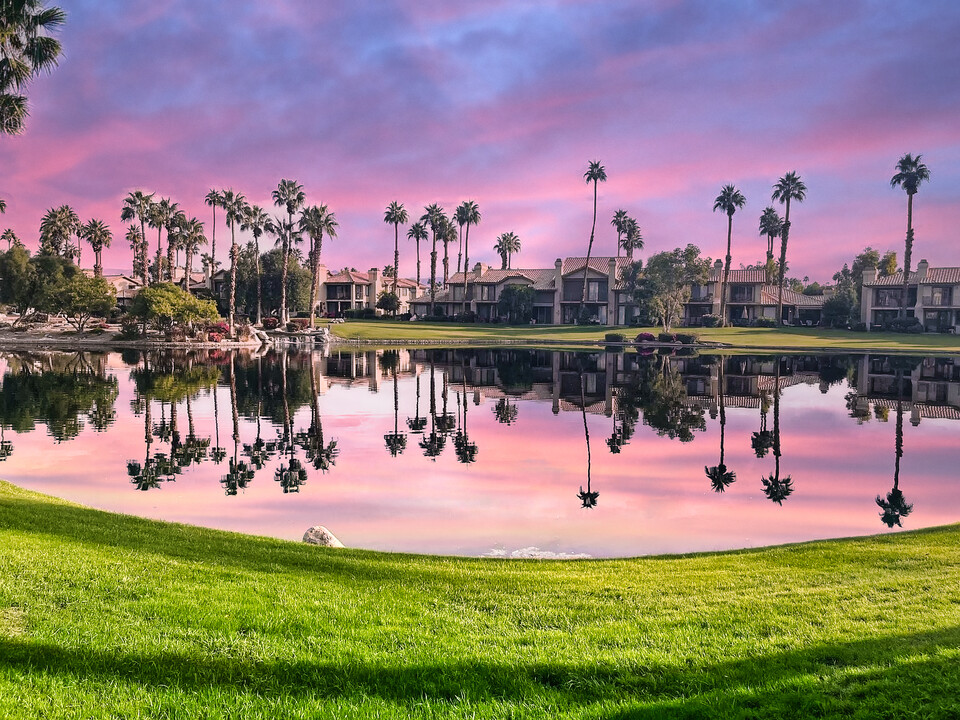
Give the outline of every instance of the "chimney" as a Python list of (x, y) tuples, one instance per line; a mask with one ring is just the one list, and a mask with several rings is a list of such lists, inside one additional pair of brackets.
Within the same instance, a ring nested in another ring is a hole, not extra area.
[(489, 265), (485, 264), (486, 263), (477, 262), (474, 267), (473, 272), (476, 279), (480, 279), (489, 269)]
[(926, 278), (929, 267), (928, 261), (925, 259), (921, 259), (917, 266), (916, 271), (916, 278), (919, 282)]
[(862, 280), (863, 284), (867, 284), (875, 282), (877, 275), (877, 269), (874, 267), (868, 267), (863, 270), (862, 275)]
[(370, 282), (369, 296), (366, 303), (367, 307), (375, 307), (378, 298), (382, 289), (382, 285), (380, 275), (380, 270), (376, 267), (374, 267), (369, 270), (368, 275)]
[(722, 271), (723, 267), (723, 262), (721, 259), (717, 259), (714, 264), (714, 270), (719, 271), (717, 272)]

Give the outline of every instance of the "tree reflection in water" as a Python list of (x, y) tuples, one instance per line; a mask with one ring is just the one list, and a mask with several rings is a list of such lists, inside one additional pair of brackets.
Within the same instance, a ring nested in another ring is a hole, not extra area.
[(903, 411), (904, 367), (909, 367), (912, 371), (912, 364), (908, 358), (898, 358), (894, 360), (896, 368), (895, 379), (897, 392), (895, 446), (895, 464), (893, 489), (884, 497), (878, 494), (875, 501), (880, 510), (881, 521), (889, 528), (895, 526), (902, 527), (902, 518), (906, 517), (913, 511), (913, 505), (907, 502), (899, 487), (900, 464), (903, 453)]
[(585, 383), (585, 378), (582, 366), (579, 369), (580, 401), (587, 455), (587, 488), (585, 492), (581, 484), (578, 496), (581, 502), (581, 507), (585, 509), (591, 509), (597, 506), (599, 491), (592, 491), (591, 484), (591, 456), (589, 432), (586, 414)]
[(236, 355), (232, 353), (229, 364), (229, 384), (231, 403), (233, 453), (228, 462), (228, 472), (220, 479), (226, 496), (236, 496), (240, 490), (245, 490), (255, 475), (255, 470), (249, 467), (246, 462), (238, 458), (240, 442), (239, 425), (239, 416), (237, 404), (236, 365)]
[(454, 438), (454, 446), (458, 461), (463, 464), (471, 464), (476, 461), (478, 450), (477, 444), (470, 439), (467, 427), (468, 401), (466, 381), (466, 365), (463, 354), (461, 356), (461, 364), (462, 392), (457, 392), (458, 420), (458, 428)]
[(773, 445), (773, 437), (771, 432), (767, 430), (767, 417), (770, 407), (770, 393), (760, 390), (760, 426), (758, 431), (752, 434), (751, 445), (758, 459), (764, 458)]
[(309, 364), (311, 395), (311, 422), (307, 431), (298, 433), (296, 437), (297, 444), (305, 450), (306, 458), (314, 468), (326, 473), (335, 465), (339, 451), (336, 440), (325, 441), (319, 407), (319, 399), (316, 364), (313, 356), (307, 356)]
[(430, 432), (423, 437), (419, 444), (420, 448), (424, 451), (425, 456), (433, 460), (441, 454), (445, 446), (445, 436), (440, 432), (438, 432), (437, 423), (435, 382), (435, 360), (431, 352), (430, 361)]
[(781, 438), (780, 433), (780, 395), (781, 359), (777, 357), (776, 362), (775, 379), (773, 391), (774, 424), (773, 439), (773, 453), (775, 460), (775, 472), (767, 477), (761, 479), (764, 493), (768, 499), (779, 505), (794, 492), (792, 476), (780, 477)]
[(718, 378), (718, 393), (720, 428), (720, 456), (718, 465), (704, 468), (706, 476), (710, 481), (712, 489), (718, 493), (722, 493), (732, 484), (736, 481), (736, 473), (728, 470), (724, 462), (724, 445), (726, 417), (725, 412), (725, 383), (724, 364), (722, 361), (719, 365)]
[(406, 449), (407, 443), (407, 434), (399, 432), (399, 405), (398, 380), (399, 352), (395, 350), (389, 350), (383, 352), (379, 360), (381, 367), (388, 372), (392, 372), (393, 378), (394, 424), (393, 432), (384, 435), (385, 446), (391, 456), (396, 457)]

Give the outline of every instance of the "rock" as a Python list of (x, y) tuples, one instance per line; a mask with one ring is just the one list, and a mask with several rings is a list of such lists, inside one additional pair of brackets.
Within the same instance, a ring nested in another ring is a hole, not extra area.
[(344, 546), (328, 529), (321, 525), (310, 527), (303, 536), (303, 542), (326, 547), (343, 548)]

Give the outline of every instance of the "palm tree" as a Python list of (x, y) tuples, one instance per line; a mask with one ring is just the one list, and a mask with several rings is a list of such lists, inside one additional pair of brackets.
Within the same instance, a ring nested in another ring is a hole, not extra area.
[(223, 194), (221, 190), (214, 189), (210, 189), (204, 199), (205, 204), (212, 208), (212, 220), (211, 253), (212, 263), (208, 266), (212, 268), (211, 272), (215, 272), (216, 268), (216, 241), (215, 237), (216, 225), (216, 209), (223, 206)]
[(417, 268), (416, 275), (417, 291), (419, 291), (421, 280), (420, 245), (420, 240), (426, 240), (428, 236), (425, 225), (420, 222), (416, 222), (408, 229), (407, 238), (415, 240), (416, 244)]
[(207, 244), (207, 240), (204, 231), (204, 223), (197, 218), (193, 217), (186, 221), (181, 228), (182, 235), (181, 236), (182, 245), (185, 253), (185, 262), (184, 289), (189, 292), (190, 288), (190, 278), (192, 271), (192, 265), (193, 257), (198, 251), (201, 246)]
[(384, 216), (384, 222), (387, 224), (393, 224), (395, 228), (395, 243), (394, 262), (393, 266), (394, 270), (393, 294), (399, 297), (398, 292), (399, 244), (398, 246), (399, 230), (399, 224), (405, 224), (409, 221), (409, 217), (408, 213), (402, 204), (396, 201), (392, 201), (386, 209)]
[(506, 232), (499, 236), (493, 249), (501, 255), (502, 263), (502, 269), (509, 269), (511, 264), (512, 255), (521, 251), (521, 243), (519, 238), (514, 232)]
[(408, 417), (406, 422), (409, 429), (414, 433), (419, 434), (424, 431), (426, 424), (426, 418), (421, 417), (419, 414), (419, 406), (421, 391), (420, 375), (419, 372), (416, 376), (416, 393), (415, 416), (412, 418)]
[(903, 408), (902, 404), (903, 394), (904, 374), (903, 370), (898, 368), (895, 374), (895, 380), (898, 389), (896, 430), (895, 441), (895, 463), (894, 484), (892, 489), (884, 498), (878, 494), (876, 498), (876, 503), (881, 510), (880, 515), (882, 522), (891, 528), (895, 525), (902, 526), (901, 519), (912, 513), (913, 505), (907, 502), (899, 488), (900, 461), (903, 454)]
[(322, 240), (324, 233), (331, 239), (337, 237), (337, 231), (338, 223), (334, 213), (329, 210), (327, 205), (323, 204), (318, 206), (314, 205), (303, 209), (299, 225), (300, 231), (307, 234), (310, 239), (310, 250), (309, 257), (311, 268), (310, 317), (311, 330), (315, 328), (317, 299), (319, 283), (319, 269), (322, 246)]
[(133, 255), (132, 266), (132, 270), (134, 277), (140, 277), (145, 285), (146, 283), (146, 272), (147, 262), (145, 253), (144, 240), (140, 228), (133, 224), (128, 226), (125, 238), (130, 246)]
[(5, 0), (0, 7), (0, 87), (0, 134), (15, 135), (23, 132), (25, 120), (29, 113), (26, 97), (22, 94), (31, 79), (43, 72), (49, 72), (57, 65), (61, 50), (61, 43), (50, 35), (65, 22), (66, 14), (58, 7), (44, 7), (42, 0)]
[(436, 243), (438, 235), (444, 230), (444, 222), (446, 219), (443, 209), (435, 203), (425, 207), (425, 214), (420, 218), (420, 222), (430, 226), (432, 239), (431, 263), (430, 286), (430, 316), (434, 315), (436, 284), (436, 268), (437, 256)]
[(634, 251), (643, 249), (644, 245), (643, 239), (637, 220), (631, 217), (626, 220), (624, 227), (625, 235), (623, 239), (623, 246), (626, 251), (627, 259), (632, 262)]
[(478, 450), (477, 444), (470, 439), (467, 426), (468, 402), (466, 379), (466, 358), (462, 355), (461, 364), (462, 397), (458, 392), (458, 417), (461, 413), (461, 396), (462, 398), (462, 420), (454, 438), (455, 451), (458, 461), (464, 464), (471, 464), (476, 461)]
[(167, 237), (167, 264), (169, 279), (172, 283), (175, 277), (179, 252), (183, 248), (185, 227), (187, 220), (186, 214), (179, 210), (171, 216), (166, 225)]
[(14, 245), (22, 246), (22, 242), (16, 234), (11, 228), (6, 228), (0, 236), (0, 241), (6, 241), (8, 244), (8, 251)]
[(171, 217), (177, 212), (179, 206), (168, 198), (163, 198), (156, 202), (151, 202), (148, 214), (148, 224), (153, 228), (157, 229), (158, 234), (158, 238), (156, 258), (156, 268), (154, 282), (162, 282), (162, 272), (161, 231), (166, 227), (169, 222)]
[(724, 396), (724, 375), (723, 360), (721, 359), (719, 370), (718, 384), (720, 429), (720, 458), (717, 466), (705, 467), (705, 474), (710, 481), (712, 489), (718, 493), (724, 492), (726, 488), (736, 481), (736, 473), (728, 470), (724, 462), (725, 405)]
[[(124, 223), (136, 219), (140, 222), (140, 234), (142, 243), (146, 244), (145, 225), (150, 215), (150, 209), (153, 202), (154, 193), (146, 194), (142, 191), (138, 190), (130, 192), (124, 200), (121, 212), (121, 219)], [(144, 284), (147, 284), (147, 269), (149, 262), (147, 258), (148, 254), (145, 245), (143, 251), (144, 258), (142, 278)], [(134, 253), (135, 259), (137, 252), (135, 248)], [(130, 240), (130, 232), (126, 238)]]
[(785, 174), (773, 187), (772, 200), (785, 204), (785, 212), (781, 234), (781, 244), (780, 263), (778, 275), (778, 304), (777, 321), (779, 325), (783, 326), (782, 308), (784, 277), (786, 266), (786, 257), (790, 226), (790, 201), (804, 202), (807, 189), (805, 185), (794, 170)]
[(223, 206), (225, 213), (226, 223), (231, 233), (231, 243), (230, 256), (231, 260), (230, 283), (229, 313), (228, 317), (230, 334), (234, 336), (235, 328), (236, 282), (236, 266), (239, 253), (239, 248), (235, 239), (235, 232), (236, 226), (244, 221), (246, 213), (247, 204), (245, 196), (241, 193), (228, 189), (223, 192)]
[(897, 173), (890, 180), (891, 187), (902, 187), (907, 194), (908, 199), (907, 208), (907, 232), (905, 242), (903, 280), (900, 313), (900, 318), (905, 319), (914, 234), (912, 223), (913, 205), (913, 198), (922, 183), (931, 177), (927, 167), (922, 161), (922, 155), (918, 154), (915, 158), (909, 153), (901, 157), (896, 166)]
[(319, 396), (316, 363), (312, 355), (309, 360), (310, 366), (311, 396), (311, 423), (306, 432), (297, 433), (297, 442), (304, 448), (307, 459), (315, 469), (326, 473), (335, 465), (339, 452), (336, 440), (325, 441), (319, 407)]
[[(463, 298), (464, 302), (463, 311), (466, 312), (467, 306), (467, 273), (469, 269), (469, 232), (470, 226), (479, 224), (481, 220), (481, 215), (477, 203), (472, 200), (461, 202), (456, 211), (456, 221), (460, 227), (466, 226), (463, 249), (464, 250), (463, 265), (464, 278), (463, 281)], [(458, 255), (458, 273), (460, 269), (460, 260)]]
[(735, 211), (745, 205), (746, 200), (742, 193), (731, 184), (723, 185), (722, 190), (715, 200), (713, 207), (714, 211), (720, 210), (726, 213), (728, 217), (727, 250), (725, 260), (723, 280), (721, 290), (720, 312), (722, 325), (726, 325), (727, 321), (725, 309), (728, 291), (728, 280), (731, 262), (732, 219)]
[(241, 229), (252, 233), (254, 239), (255, 253), (255, 272), (257, 280), (257, 298), (256, 321), (257, 326), (262, 323), (262, 284), (260, 262), (259, 240), (263, 233), (273, 231), (273, 222), (264, 209), (257, 205), (247, 206), (245, 217)]
[(1, 198), (0, 199), (0, 214), (4, 214), (5, 213), (7, 208), (7, 204), (5, 200)]
[(626, 223), (629, 217), (627, 211), (623, 209), (617, 209), (614, 214), (611, 221), (611, 225), (615, 228), (617, 235), (617, 257), (620, 258), (620, 251), (622, 247), (622, 238), (626, 230)]
[(587, 278), (590, 258), (595, 235), (595, 230), (597, 210), (597, 187), (599, 182), (608, 180), (605, 169), (599, 161), (590, 161), (588, 168), (583, 177), (587, 184), (592, 182), (594, 191), (593, 214), (593, 219), (583, 276), (583, 285), (581, 299), (577, 314), (578, 318), (582, 315), (587, 293)]
[(775, 473), (761, 479), (764, 493), (768, 499), (780, 505), (793, 491), (792, 477), (788, 476), (784, 478), (780, 478), (780, 463), (781, 451), (779, 418), (780, 394), (780, 357), (776, 363), (775, 382), (773, 392), (774, 416), (773, 447), (773, 453), (775, 460)]
[(286, 303), (287, 278), (290, 252), (292, 243), (294, 239), (293, 230), (293, 215), (304, 206), (306, 198), (302, 185), (293, 180), (281, 179), (277, 188), (272, 193), (274, 204), (285, 209), (287, 213), (287, 223), (282, 245), (281, 307), (280, 312), (281, 322), (285, 323), (289, 320)]
[(452, 221), (444, 215), (441, 227), (440, 238), (443, 243), (444, 253), (443, 263), (444, 273), (444, 286), (447, 286), (449, 279), (449, 256), (448, 249), (449, 243), (453, 242), (457, 240), (457, 229)]
[(763, 212), (760, 218), (759, 225), (759, 235), (767, 237), (767, 247), (766, 260), (767, 280), (768, 284), (772, 282), (773, 264), (773, 247), (774, 239), (780, 236), (783, 226), (783, 221), (772, 206), (768, 206)]
[(79, 229), (81, 225), (78, 215), (70, 206), (64, 205), (57, 208), (51, 208), (46, 212), (41, 220), (40, 229), (41, 240), (40, 247), (40, 252), (64, 257), (72, 257), (71, 239)]
[(101, 256), (103, 248), (110, 246), (112, 239), (112, 234), (110, 230), (102, 220), (92, 219), (81, 228), (81, 236), (90, 244), (95, 256), (94, 273), (96, 277), (102, 277), (102, 271)]

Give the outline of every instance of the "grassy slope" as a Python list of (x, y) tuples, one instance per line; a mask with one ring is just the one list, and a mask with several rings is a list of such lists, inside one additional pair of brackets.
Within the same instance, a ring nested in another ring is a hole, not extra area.
[(960, 582), (960, 527), (725, 554), (618, 561), (532, 562), (433, 558), (331, 550), (125, 517), (85, 509), (0, 484), (0, 718), (226, 717), (703, 717), (904, 717), (955, 717), (960, 711)]
[[(960, 352), (960, 336), (932, 334), (928, 335), (908, 335), (893, 333), (861, 333), (815, 328), (762, 329), (758, 328), (693, 329), (703, 341), (727, 343), (739, 348), (772, 348), (844, 350), (852, 351), (876, 348), (883, 348), (913, 351)], [(593, 341), (602, 340), (606, 332), (621, 332), (631, 339), (640, 329), (610, 328), (591, 326), (529, 326), (509, 327), (501, 325), (471, 325), (420, 323), (406, 323), (387, 321), (354, 321), (331, 325), (333, 333), (342, 338), (372, 341), (379, 340), (472, 340), (482, 342), (503, 339), (522, 341)], [(647, 331), (659, 332), (655, 327)]]

